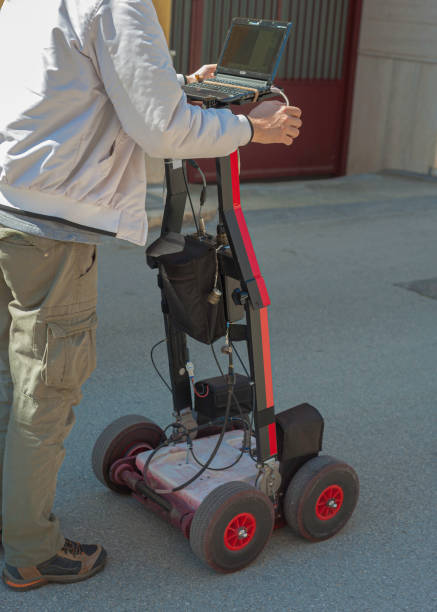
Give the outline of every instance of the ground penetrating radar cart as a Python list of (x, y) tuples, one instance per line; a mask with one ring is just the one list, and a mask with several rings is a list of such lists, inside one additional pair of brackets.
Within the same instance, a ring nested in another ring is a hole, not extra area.
[[(297, 534), (311, 541), (324, 540), (336, 534), (350, 518), (357, 502), (359, 485), (355, 471), (342, 461), (319, 453), (322, 445), (324, 422), (318, 410), (307, 402), (275, 414), (274, 407), (267, 308), (270, 302), (253, 247), (240, 203), (238, 151), (217, 160), (218, 202), (218, 226), (215, 235), (207, 234), (201, 213), (194, 216), (198, 230), (189, 236), (180, 234), (188, 190), (185, 162), (166, 159), (165, 169), (167, 190), (161, 235), (147, 250), (147, 263), (158, 270), (158, 284), (161, 290), (166, 343), (174, 414), (173, 422), (164, 430), (144, 416), (128, 415), (115, 420), (101, 433), (94, 446), (92, 461), (95, 474), (102, 483), (118, 493), (129, 494), (179, 528), (189, 540), (192, 550), (203, 562), (220, 572), (236, 571), (251, 563), (265, 547), (274, 528), (286, 523)], [(196, 381), (187, 346), (187, 336), (210, 346), (218, 368), (216, 375)], [(219, 340), (228, 365), (225, 373), (215, 352), (213, 343)], [(237, 347), (247, 346), (248, 367), (244, 362)], [(236, 373), (237, 361), (242, 372)]]

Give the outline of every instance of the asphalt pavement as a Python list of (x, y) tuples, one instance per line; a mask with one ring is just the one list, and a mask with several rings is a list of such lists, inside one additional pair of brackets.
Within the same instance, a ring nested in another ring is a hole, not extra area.
[[(343, 612), (392, 611), (430, 612), (437, 609), (435, 596), (436, 504), (435, 488), (437, 375), (437, 181), (413, 176), (374, 174), (322, 180), (242, 185), (242, 203), (256, 252), (271, 298), (269, 317), (275, 402), (278, 412), (305, 401), (317, 407), (325, 418), (324, 452), (346, 461), (356, 469), (361, 483), (360, 498), (353, 517), (341, 532), (326, 542), (313, 544), (295, 537), (287, 527), (276, 531), (262, 555), (249, 567), (234, 574), (218, 575), (196, 559), (182, 534), (134, 501), (105, 489), (93, 475), (90, 460), (93, 443), (106, 424), (125, 414), (142, 414), (165, 426), (171, 419), (171, 396), (153, 370), (149, 357), (150, 347), (164, 336), (155, 273), (146, 267), (143, 249), (124, 242), (107, 241), (99, 248), (100, 287), (97, 370), (85, 386), (83, 403), (76, 409), (77, 423), (66, 443), (67, 454), (59, 479), (55, 508), (67, 537), (78, 541), (103, 543), (110, 555), (105, 571), (87, 581), (67, 586), (53, 585), (25, 593), (10, 592), (2, 585), (0, 609), (7, 611), (167, 611)], [(200, 376), (218, 375), (207, 348), (191, 342), (191, 357)], [(153, 226), (160, 214), (158, 189), (150, 209)], [(164, 349), (158, 348), (156, 358), (159, 366), (166, 375)], [(153, 229), (149, 241), (158, 236)]]

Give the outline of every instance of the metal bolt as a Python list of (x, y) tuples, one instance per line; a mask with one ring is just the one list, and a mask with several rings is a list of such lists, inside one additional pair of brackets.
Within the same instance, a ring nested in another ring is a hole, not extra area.
[(247, 538), (248, 536), (247, 532), (245, 528), (241, 528), (238, 533), (238, 537), (241, 539)]
[(327, 506), (331, 508), (337, 508), (337, 504), (334, 499), (330, 499), (327, 503)]

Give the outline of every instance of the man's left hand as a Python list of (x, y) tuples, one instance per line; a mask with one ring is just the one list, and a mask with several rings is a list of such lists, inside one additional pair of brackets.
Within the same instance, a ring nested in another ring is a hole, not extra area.
[(217, 64), (208, 64), (204, 65), (192, 74), (186, 77), (188, 83), (193, 83), (210, 79), (215, 75)]

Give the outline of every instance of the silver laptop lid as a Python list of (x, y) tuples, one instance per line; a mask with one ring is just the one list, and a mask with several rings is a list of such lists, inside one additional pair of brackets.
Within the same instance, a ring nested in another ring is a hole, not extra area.
[(218, 61), (217, 74), (225, 74), (259, 79), (271, 83), (277, 71), (281, 57), (291, 29), (291, 22), (287, 22), (241, 18), (234, 18), (229, 29), (223, 48)]

